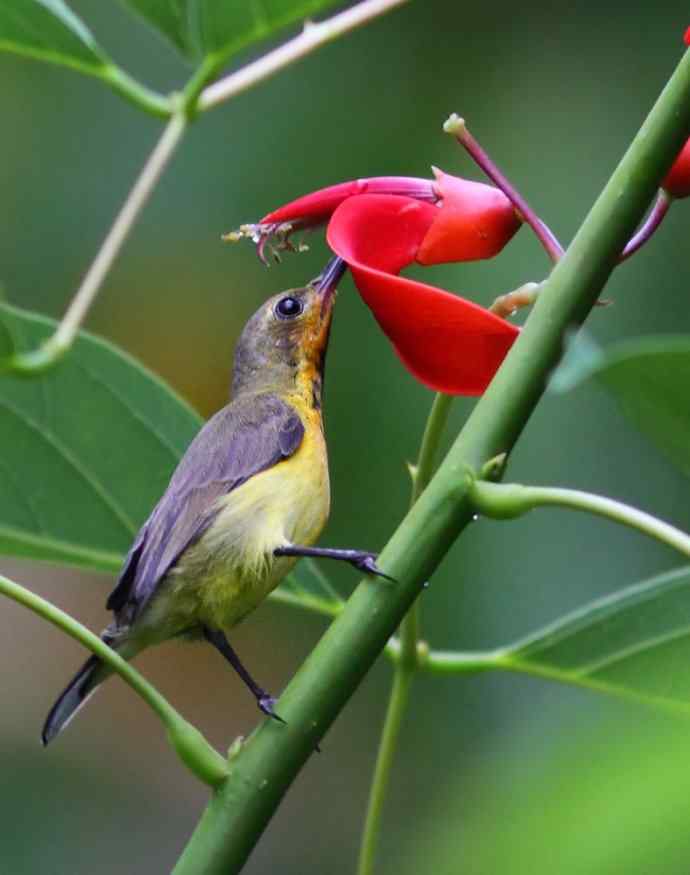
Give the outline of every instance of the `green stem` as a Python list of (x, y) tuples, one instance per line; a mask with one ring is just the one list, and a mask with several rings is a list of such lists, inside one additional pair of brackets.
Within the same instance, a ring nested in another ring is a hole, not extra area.
[[(431, 480), (441, 441), (454, 397), (438, 392), (434, 398), (422, 438), (417, 464), (412, 470), (412, 487), (410, 507), (414, 505)], [(406, 665), (412, 672), (416, 669), (418, 661), (419, 629), (419, 604), (415, 602), (406, 615), (401, 625), (399, 669), (402, 670)]]
[[(412, 470), (412, 486), (410, 508), (414, 505), (431, 480), (441, 441), (454, 397), (438, 392), (434, 399), (424, 430), (417, 463)], [(413, 672), (416, 668), (418, 661), (419, 629), (419, 614), (418, 603), (415, 602), (406, 615), (401, 625), (400, 636), (400, 655), (398, 665), (399, 670), (406, 668)]]
[(168, 118), (174, 113), (174, 100), (169, 97), (160, 94), (140, 83), (124, 70), (113, 64), (108, 64), (99, 74), (116, 92), (141, 109), (159, 118)]
[[(376, 850), (381, 829), (383, 810), (413, 677), (418, 667), (419, 623), (419, 606), (416, 600), (403, 619), (400, 629), (400, 637), (397, 643), (393, 682), (378, 751), (368, 803), (359, 858), (358, 875), (373, 875)], [(431, 479), (434, 464), (453, 398), (439, 392), (435, 397), (424, 431), (417, 464), (412, 470), (412, 483), (411, 506), (415, 503)]]
[(72, 617), (51, 603), (22, 586), (0, 575), (0, 594), (6, 596), (27, 608), (51, 623), (82, 644), (112, 668), (149, 706), (164, 724), (171, 744), (186, 765), (203, 781), (213, 787), (217, 787), (225, 779), (228, 770), (226, 761), (212, 748), (198, 730), (186, 721), (143, 676), (97, 636)]
[(451, 407), (454, 400), (453, 396), (441, 393), (437, 393), (434, 399), (430, 413), (423, 434), (417, 466), (414, 472), (411, 505), (415, 503), (430, 481), (433, 473), (434, 466)]
[(501, 661), (502, 651), (481, 651), (473, 652), (451, 651), (440, 651), (432, 650), (420, 662), (420, 669), (437, 674), (451, 674), (464, 673), (469, 674), (505, 668)]
[(232, 761), (231, 775), (211, 801), (176, 868), (175, 875), (232, 875), (239, 872), (291, 783), (388, 642), (422, 588), (473, 515), (466, 470), (479, 470), (486, 460), (510, 450), (527, 423), (562, 352), (565, 335), (583, 321), (596, 302), (626, 242), (642, 218), (658, 185), (690, 131), (690, 52), (686, 54), (567, 251), (545, 283), (533, 309), (500, 370), (476, 406), (436, 474), (392, 536), (381, 555), (381, 564), (399, 583), (390, 586), (365, 578), (282, 694), (279, 713), (288, 721), (286, 727), (266, 720)]
[(621, 698), (627, 701), (646, 704), (658, 708), (666, 709), (669, 713), (682, 714), (687, 717), (690, 706), (687, 702), (665, 697), (646, 690), (618, 685), (606, 678), (549, 664), (530, 663), (528, 659), (522, 660), (511, 649), (471, 653), (438, 651), (430, 653), (428, 662), (421, 666), (434, 674), (474, 674), (486, 671), (500, 671), (529, 676)]
[(537, 507), (552, 506), (568, 508), (600, 516), (627, 526), (649, 536), (690, 557), (690, 535), (651, 515), (616, 500), (577, 490), (551, 487), (535, 487), (516, 484), (499, 484), (476, 480), (470, 488), (470, 497), (476, 509), (483, 515), (497, 519), (507, 519), (517, 517)]
[(379, 746), (370, 792), (358, 866), (358, 875), (371, 875), (374, 871), (375, 856), (381, 829), (384, 805), (405, 712), (407, 707), (414, 671), (406, 669), (400, 661), (395, 668), (392, 687)]
[(222, 64), (222, 59), (214, 54), (206, 56), (187, 83), (179, 96), (180, 106), (190, 121), (200, 112), (200, 96), (210, 81), (216, 74)]
[(172, 116), (124, 203), (65, 315), (53, 335), (35, 350), (15, 354), (10, 360), (10, 370), (23, 375), (37, 375), (54, 366), (70, 348), (102, 284), (135, 222), (149, 198), (162, 173), (175, 151), (187, 127), (187, 120), (185, 112), (179, 112)]

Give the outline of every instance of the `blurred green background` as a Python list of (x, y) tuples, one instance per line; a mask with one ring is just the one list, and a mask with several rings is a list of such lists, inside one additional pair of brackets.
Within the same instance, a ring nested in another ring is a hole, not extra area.
[[(573, 234), (677, 62), (688, 17), (687, 2), (579, 5), (419, 1), (323, 50), (198, 122), (182, 145), (101, 293), (88, 328), (117, 342), (171, 382), (205, 416), (225, 402), (233, 345), (244, 322), (267, 295), (317, 275), (328, 253), (316, 235), (308, 252), (266, 272), (250, 248), (222, 245), (220, 234), (299, 194), (345, 179), (381, 174), (427, 175), (431, 162), (458, 174), (476, 175), (469, 161), (439, 127), (456, 110), (565, 242)], [(481, 676), (469, 680), (419, 677), (397, 761), (380, 855), (379, 872), (491, 874), (688, 873), (690, 861), (690, 723), (636, 706), (521, 677)], [(42, 752), (37, 736), (47, 708), (83, 656), (76, 644), (8, 601), (0, 609), (0, 872), (13, 875), (168, 872), (196, 822), (207, 795), (176, 762), (155, 719), (121, 683), (112, 680), (54, 747)], [(159, 122), (140, 114), (93, 80), (28, 60), (0, 55), (0, 217), (0, 283), (12, 303), (60, 316), (159, 131)], [(424, 634), (437, 645), (466, 649), (505, 643), (587, 600), (680, 564), (673, 553), (607, 523), (559, 511), (543, 511), (511, 524), (478, 522), (453, 549), (423, 597)], [(379, 548), (405, 512), (409, 488), (404, 462), (414, 457), (431, 398), (401, 367), (348, 280), (340, 296), (329, 355), (326, 406), (334, 505), (324, 544)], [(294, 786), (246, 867), (248, 873), (352, 873), (390, 675), (383, 660), (367, 679)], [(690, 528), (687, 484), (621, 416), (613, 402), (593, 385), (544, 399), (512, 458), (513, 480), (568, 485), (610, 494)], [(588, 328), (601, 343), (642, 333), (690, 331), (690, 210), (679, 206), (651, 246), (616, 272), (606, 291), (616, 305), (593, 313)], [(221, 749), (257, 722), (252, 699), (210, 648), (167, 645), (139, 659), (139, 666)], [(233, 641), (259, 680), (278, 692), (319, 637), (324, 621), (281, 606), (265, 605), (236, 631)], [(187, 71), (169, 48), (112, 2), (72, 2), (119, 63), (166, 91), (182, 82)], [(525, 231), (492, 263), (431, 269), (419, 275), (488, 303), (496, 294), (543, 276), (548, 266), (536, 243)], [(4, 560), (1, 568), (100, 630), (111, 579)], [(449, 433), (456, 433), (474, 402), (458, 400)], [(329, 573), (346, 593), (357, 575), (329, 567)]]

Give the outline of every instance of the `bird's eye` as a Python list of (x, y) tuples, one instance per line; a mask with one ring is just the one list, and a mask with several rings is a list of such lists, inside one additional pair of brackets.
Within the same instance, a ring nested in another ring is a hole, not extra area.
[(280, 299), (275, 306), (275, 315), (282, 319), (291, 319), (300, 315), (303, 310), (302, 304), (298, 299), (291, 296), (287, 296)]

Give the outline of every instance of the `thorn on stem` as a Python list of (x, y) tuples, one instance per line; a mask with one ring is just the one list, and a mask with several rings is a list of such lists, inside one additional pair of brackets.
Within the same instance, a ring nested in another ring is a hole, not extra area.
[(481, 480), (495, 481), (499, 480), (507, 464), (508, 454), (504, 452), (487, 461), (482, 467), (479, 476)]

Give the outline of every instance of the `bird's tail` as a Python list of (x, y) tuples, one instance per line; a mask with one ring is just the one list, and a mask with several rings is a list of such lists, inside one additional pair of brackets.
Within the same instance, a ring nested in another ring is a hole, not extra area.
[(113, 672), (99, 657), (92, 655), (85, 663), (58, 698), (46, 718), (41, 735), (42, 741), (44, 746), (54, 739), (71, 720), (77, 712), (86, 702), (101, 683)]

